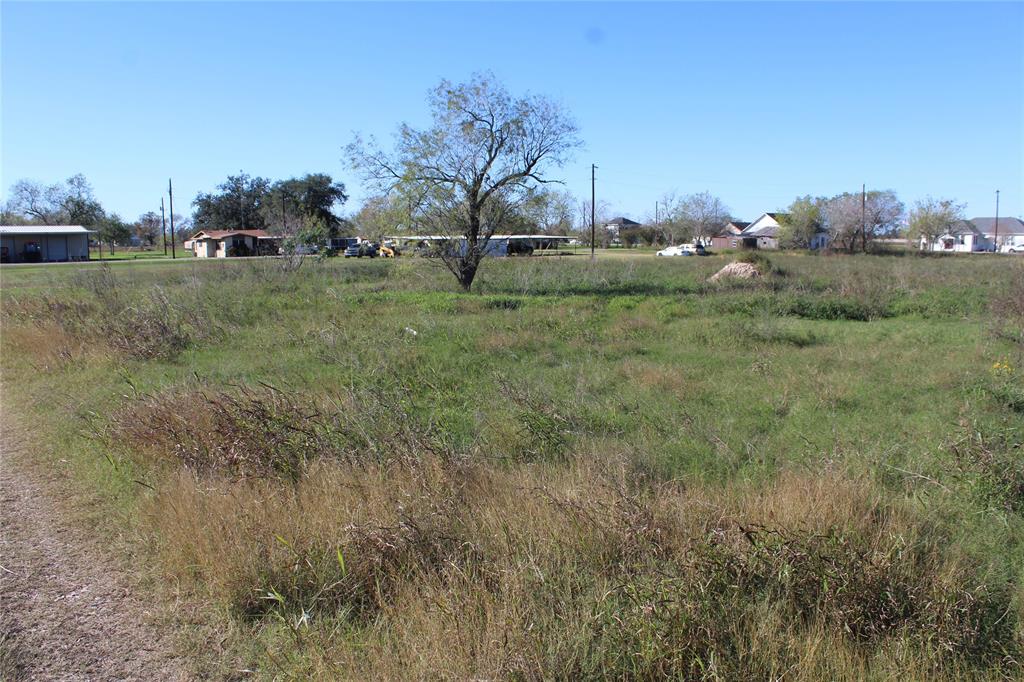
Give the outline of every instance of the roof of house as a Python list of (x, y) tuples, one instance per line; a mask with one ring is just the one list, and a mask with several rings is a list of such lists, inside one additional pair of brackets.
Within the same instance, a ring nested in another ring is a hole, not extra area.
[(606, 222), (605, 225), (632, 226), (638, 226), (640, 223), (621, 216), (612, 219)]
[(0, 235), (65, 235), (92, 234), (96, 232), (95, 230), (90, 230), (78, 225), (24, 225), (22, 226), (0, 226)]
[[(998, 227), (1000, 235), (1024, 235), (1024, 222), (1017, 218), (1013, 217), (999, 217), (999, 222)], [(995, 231), (995, 217), (978, 217), (969, 219), (980, 231), (986, 235), (994, 235)]]
[[(788, 214), (782, 213), (765, 212), (754, 221), (746, 226), (741, 234), (745, 237), (776, 237), (779, 228), (778, 219)], [(751, 229), (760, 223), (766, 217), (770, 219), (773, 224), (769, 224), (755, 229)]]
[(726, 225), (716, 234), (713, 236), (721, 237), (735, 236), (739, 234), (751, 224), (749, 222), (737, 221), (731, 221)]
[(211, 239), (220, 240), (232, 236), (240, 235), (258, 238), (268, 238), (273, 236), (263, 230), (203, 230), (192, 236), (191, 240)]
[(971, 234), (979, 236), (983, 236), (983, 234), (975, 224), (971, 221), (966, 220), (956, 221), (953, 227), (946, 233), (950, 235)]
[(751, 231), (745, 231), (742, 233), (744, 237), (776, 237), (779, 227), (775, 225), (767, 225), (767, 226)]

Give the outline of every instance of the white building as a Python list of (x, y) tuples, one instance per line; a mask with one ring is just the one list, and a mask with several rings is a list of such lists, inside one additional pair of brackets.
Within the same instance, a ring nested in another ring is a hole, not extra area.
[(0, 226), (0, 262), (7, 263), (89, 261), (89, 237), (96, 232), (77, 225), (49, 226), (30, 225), (32, 226)]
[(918, 247), (922, 250), (942, 252), (962, 252), (966, 253), (990, 251), (994, 251), (994, 243), (971, 221), (964, 220), (959, 222), (950, 230), (929, 242), (926, 237), (922, 236)]
[(777, 236), (780, 225), (777, 219), (778, 213), (763, 213), (760, 217), (746, 226), (740, 234), (742, 248), (753, 249), (778, 249), (778, 244)]
[[(759, 218), (747, 225), (737, 237), (741, 246), (748, 249), (779, 249), (778, 236), (780, 226), (779, 219), (787, 214), (781, 213), (763, 213)], [(826, 230), (820, 229), (811, 238), (807, 247), (812, 250), (817, 250), (826, 248), (832, 239)]]
[(970, 221), (999, 251), (1024, 250), (1024, 221), (1014, 217), (1001, 217), (997, 220), (993, 217), (974, 217)]

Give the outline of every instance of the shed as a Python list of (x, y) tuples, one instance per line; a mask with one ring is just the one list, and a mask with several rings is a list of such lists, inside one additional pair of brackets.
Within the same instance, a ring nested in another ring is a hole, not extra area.
[(96, 232), (77, 225), (28, 225), (26, 226), (0, 226), (0, 262), (7, 263), (89, 261), (89, 237)]

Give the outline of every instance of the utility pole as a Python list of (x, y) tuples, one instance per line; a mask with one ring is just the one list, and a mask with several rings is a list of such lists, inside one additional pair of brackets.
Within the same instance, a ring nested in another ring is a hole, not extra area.
[(595, 189), (596, 165), (592, 164), (592, 191), (591, 214), (591, 260), (596, 260), (595, 247), (595, 236), (596, 232), (595, 227), (595, 216), (596, 194)]
[(163, 253), (165, 257), (167, 254), (167, 231), (164, 201), (163, 197), (161, 197), (161, 213), (162, 225), (163, 247)]
[(172, 259), (176, 259), (175, 242), (174, 224), (173, 201), (173, 191), (171, 179), (169, 179), (168, 184), (170, 217), (171, 239)]
[(995, 251), (997, 254), (999, 250), (998, 241), (999, 215), (999, 199), (1000, 191), (996, 189), (996, 209), (994, 231), (994, 245)]
[(862, 186), (862, 228), (861, 233), (862, 249), (866, 252), (866, 182)]

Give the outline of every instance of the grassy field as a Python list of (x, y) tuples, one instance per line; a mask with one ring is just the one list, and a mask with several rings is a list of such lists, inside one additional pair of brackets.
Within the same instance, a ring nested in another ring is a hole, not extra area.
[(1018, 679), (1024, 669), (1024, 262), (1013, 258), (771, 255), (760, 281), (711, 284), (706, 279), (733, 257), (670, 259), (616, 252), (593, 263), (585, 256), (487, 261), (471, 294), (463, 294), (436, 264), (418, 259), (87, 264), (2, 270), (3, 378), (56, 458), (68, 459), (94, 505), (100, 531), (119, 540), (173, 610), (197, 674), (230, 679), (246, 668), (265, 678), (762, 679)]
[(192, 252), (185, 249), (179, 244), (176, 249), (176, 255), (172, 253), (169, 246), (167, 253), (163, 252), (162, 248), (148, 249), (127, 248), (121, 247), (111, 254), (108, 248), (104, 248), (101, 253), (96, 248), (90, 249), (90, 259), (100, 261), (128, 261), (144, 259), (172, 259), (173, 254), (179, 259), (193, 257)]

